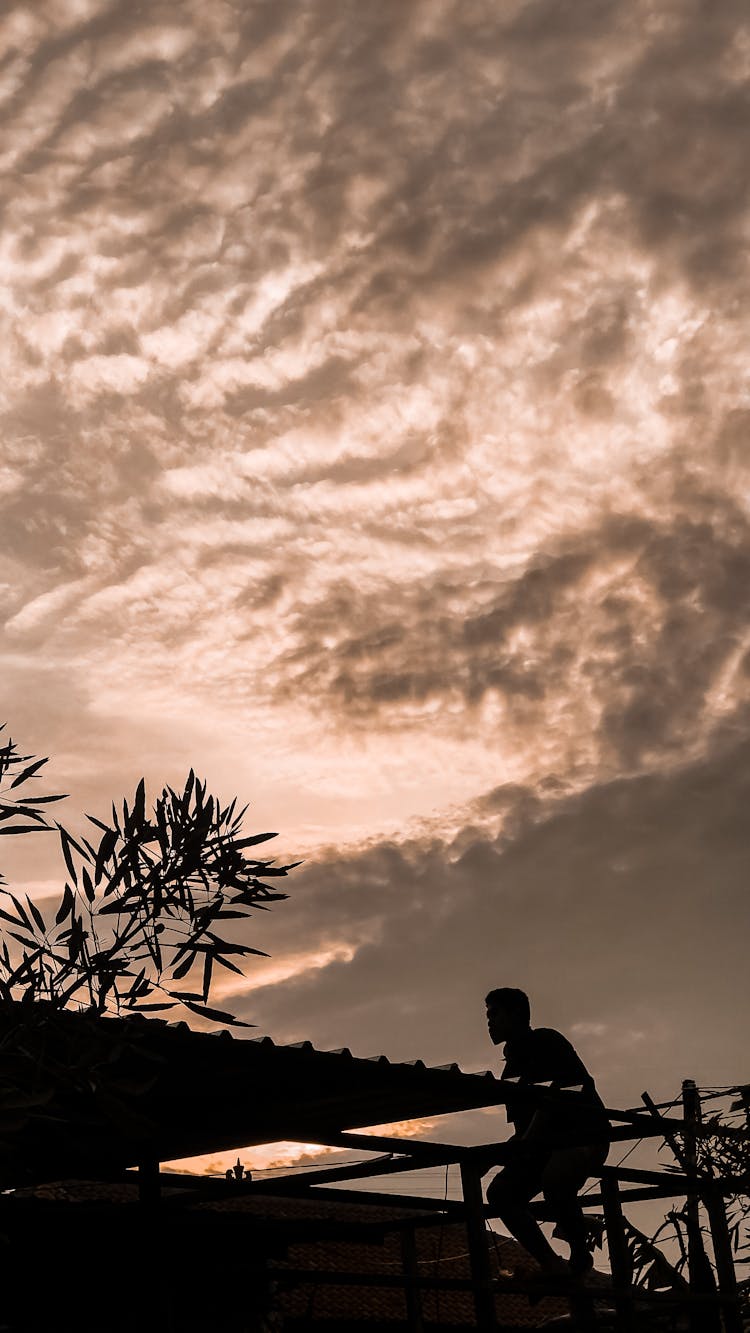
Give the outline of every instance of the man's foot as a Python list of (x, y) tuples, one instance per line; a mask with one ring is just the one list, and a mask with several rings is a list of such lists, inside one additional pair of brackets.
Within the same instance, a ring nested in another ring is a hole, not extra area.
[(534, 1307), (551, 1295), (559, 1294), (561, 1280), (567, 1285), (571, 1278), (570, 1266), (561, 1256), (554, 1254), (549, 1257), (539, 1261), (541, 1271), (537, 1276), (530, 1279), (527, 1295), (530, 1305)]
[(553, 1254), (548, 1257), (539, 1260), (540, 1266), (543, 1272), (547, 1276), (561, 1276), (566, 1277), (570, 1276), (570, 1265), (563, 1257), (556, 1254)]
[(581, 1277), (592, 1270), (594, 1265), (593, 1256), (587, 1247), (582, 1246), (580, 1247), (571, 1247), (570, 1261), (568, 1267), (570, 1273), (574, 1276)]

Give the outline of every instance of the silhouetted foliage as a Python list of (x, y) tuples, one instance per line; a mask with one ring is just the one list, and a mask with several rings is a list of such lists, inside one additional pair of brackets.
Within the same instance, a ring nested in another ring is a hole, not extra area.
[[(51, 821), (45, 807), (63, 796), (21, 796), (21, 789), (34, 780), (47, 760), (20, 754), (11, 740), (0, 749), (0, 836), (57, 830), (67, 875), (52, 924), (27, 894), (23, 900), (2, 886), (0, 914), (5, 937), (0, 945), (0, 1000), (43, 1001), (55, 1008), (81, 1006), (97, 1013), (130, 1011), (157, 1012), (184, 1005), (196, 1015), (228, 1024), (240, 1023), (233, 1015), (208, 1005), (215, 966), (243, 976), (237, 961), (249, 955), (267, 956), (248, 944), (225, 938), (224, 922), (241, 920), (288, 896), (263, 881), (286, 876), (292, 865), (276, 866), (274, 859), (259, 858), (248, 851), (276, 836), (273, 832), (242, 836), (242, 823), (247, 807), (237, 810), (236, 799), (223, 807), (191, 770), (182, 792), (166, 786), (150, 811), (142, 778), (131, 802), (112, 807), (110, 823), (88, 814), (96, 840), (73, 837), (61, 823)], [(190, 973), (200, 977), (195, 989), (178, 989)]]
[[(698, 1143), (698, 1168), (704, 1175), (730, 1177), (744, 1182), (744, 1188), (725, 1198), (730, 1238), (736, 1263), (746, 1270), (750, 1260), (750, 1197), (747, 1190), (750, 1185), (750, 1086), (742, 1085), (726, 1091), (724, 1100), (729, 1103), (722, 1110), (707, 1117), (706, 1124), (726, 1125), (748, 1132), (748, 1137), (700, 1139)], [(750, 1315), (750, 1279), (746, 1278), (741, 1285), (741, 1298), (745, 1315)]]
[[(24, 796), (17, 790), (36, 776), (48, 760), (20, 754), (15, 743), (9, 737), (0, 747), (0, 835), (17, 835), (43, 831), (51, 831), (52, 827), (44, 810), (40, 808), (67, 798), (63, 795)], [(0, 733), (5, 731), (7, 724), (0, 724)], [(0, 884), (5, 882), (0, 872)]]
[[(750, 1199), (746, 1190), (750, 1180), (750, 1137), (700, 1136), (696, 1143), (696, 1165), (699, 1175), (709, 1180), (720, 1178), (738, 1181), (737, 1193), (724, 1195), (729, 1233), (735, 1264), (741, 1273), (750, 1263)], [(686, 1198), (681, 1204), (670, 1209), (652, 1237), (647, 1240), (628, 1220), (626, 1230), (636, 1281), (650, 1289), (670, 1287), (676, 1292), (687, 1286), (688, 1261), (691, 1229), (688, 1202)], [(707, 1098), (725, 1104), (704, 1118), (706, 1125), (750, 1131), (750, 1086), (738, 1086), (708, 1093)], [(703, 1252), (695, 1261), (704, 1268), (698, 1275), (699, 1284), (707, 1291), (717, 1291), (717, 1281), (710, 1258), (699, 1242)], [(685, 1144), (682, 1134), (675, 1133), (671, 1146), (677, 1161), (666, 1165), (666, 1171), (683, 1173)], [(738, 1284), (740, 1304), (745, 1320), (750, 1316), (750, 1279), (746, 1275)], [(658, 1246), (666, 1241), (676, 1244), (677, 1254), (674, 1264), (669, 1264)], [(706, 1311), (704, 1321), (707, 1331), (712, 1325)], [(711, 1318), (718, 1321), (718, 1315), (711, 1312)]]
[(689, 1286), (683, 1272), (686, 1261), (686, 1251), (682, 1253), (676, 1265), (671, 1264), (657, 1244), (665, 1232), (672, 1224), (671, 1215), (657, 1230), (653, 1236), (649, 1238), (628, 1219), (624, 1219), (625, 1237), (631, 1261), (634, 1284), (650, 1291), (670, 1289), (676, 1292), (686, 1292)]

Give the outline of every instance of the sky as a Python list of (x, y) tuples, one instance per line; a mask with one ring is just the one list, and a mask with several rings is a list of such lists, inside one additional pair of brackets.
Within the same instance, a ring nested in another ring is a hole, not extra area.
[[(290, 899), (251, 923), (252, 944), (270, 953), (220, 999), (275, 1040), (500, 1069), (484, 1027), (484, 993), (504, 983), (528, 990), (536, 1024), (559, 1027), (573, 1039), (612, 1106), (676, 1096), (684, 1076), (710, 1087), (748, 1080), (746, 1032), (750, 760), (750, 381), (747, 368), (750, 18), (742, 0), (387, 0), (120, 2), (116, 0), (11, 0), (0, 15), (0, 418), (0, 591), (2, 711), (21, 746), (51, 756), (49, 789), (68, 791), (71, 828), (146, 777), (153, 795), (194, 767), (220, 795), (249, 801), (249, 831), (278, 830), (278, 856), (305, 861), (289, 878)], [(51, 842), (39, 838), (5, 858), (14, 878), (43, 900), (61, 875)]]

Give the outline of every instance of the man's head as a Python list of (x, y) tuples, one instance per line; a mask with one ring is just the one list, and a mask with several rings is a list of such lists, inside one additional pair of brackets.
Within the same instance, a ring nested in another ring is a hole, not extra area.
[(487, 1022), (490, 1038), (494, 1044), (504, 1043), (528, 1030), (530, 1023), (530, 1007), (528, 997), (522, 990), (514, 988), (497, 988), (489, 993), (485, 999), (487, 1011)]

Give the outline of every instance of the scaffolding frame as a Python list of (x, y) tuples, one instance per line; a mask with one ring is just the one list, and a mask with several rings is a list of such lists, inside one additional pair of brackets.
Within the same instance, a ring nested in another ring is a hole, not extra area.
[[(304, 1179), (292, 1172), (266, 1180), (232, 1181), (232, 1197), (246, 1193), (310, 1197), (419, 1210), (421, 1226), (431, 1212), (437, 1225), (441, 1220), (464, 1221), (467, 1233), (471, 1279), (428, 1277), (418, 1273), (413, 1243), (406, 1238), (408, 1227), (401, 1223), (403, 1268), (400, 1274), (363, 1274), (315, 1270), (315, 1282), (403, 1287), (410, 1330), (424, 1333), (419, 1292), (430, 1288), (473, 1291), (476, 1327), (482, 1333), (496, 1333), (495, 1295), (502, 1293), (565, 1296), (580, 1330), (598, 1329), (596, 1305), (604, 1299), (614, 1306), (615, 1333), (636, 1333), (639, 1313), (679, 1306), (691, 1312), (691, 1326), (704, 1328), (710, 1312), (714, 1327), (721, 1325), (724, 1333), (746, 1333), (724, 1200), (727, 1195), (748, 1195), (748, 1176), (708, 1176), (698, 1171), (695, 1146), (700, 1138), (728, 1138), (747, 1143), (750, 1136), (745, 1130), (700, 1121), (700, 1107), (685, 1081), (682, 1117), (660, 1115), (645, 1093), (647, 1113), (608, 1109), (610, 1120), (620, 1124), (611, 1134), (613, 1143), (659, 1137), (674, 1149), (683, 1170), (650, 1170), (621, 1166), (605, 1166), (597, 1176), (600, 1188), (579, 1198), (584, 1209), (602, 1209), (613, 1286), (599, 1289), (564, 1277), (540, 1280), (494, 1279), (491, 1275), (486, 1224), (494, 1214), (484, 1201), (482, 1179), (488, 1158), (500, 1143), (467, 1146), (343, 1130), (320, 1135), (321, 1146), (386, 1154), (373, 1160), (307, 1170)], [(696, 1253), (689, 1254), (690, 1280), (686, 1291), (651, 1295), (634, 1285), (623, 1203), (684, 1197), (692, 1202), (690, 1213), (694, 1218), (701, 1203), (706, 1211), (712, 1240), (717, 1287), (715, 1294), (698, 1290)], [(436, 1166), (459, 1168), (463, 1200), (435, 1199), (406, 1193), (385, 1195), (366, 1189), (336, 1188), (348, 1181), (364, 1181)], [(185, 1186), (184, 1203), (197, 1191), (202, 1202), (227, 1198), (226, 1182), (160, 1173), (158, 1162), (142, 1162), (138, 1170), (141, 1202), (151, 1210), (159, 1198), (159, 1181)], [(539, 1104), (558, 1103), (575, 1092), (536, 1089)], [(310, 1280), (303, 1270), (275, 1270), (280, 1282), (301, 1283)], [(539, 1220), (549, 1220), (544, 1203), (531, 1203)], [(179, 1207), (183, 1199), (173, 1198), (163, 1206)], [(681, 1135), (685, 1149), (677, 1149), (674, 1135)]]

